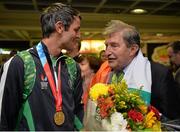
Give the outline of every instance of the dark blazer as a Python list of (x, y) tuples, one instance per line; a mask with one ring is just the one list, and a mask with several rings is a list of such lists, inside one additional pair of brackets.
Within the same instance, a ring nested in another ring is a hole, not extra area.
[(152, 81), (151, 101), (151, 104), (157, 108), (164, 116), (170, 119), (173, 119), (180, 118), (180, 113), (179, 100), (180, 90), (178, 87), (177, 83), (175, 82), (172, 74), (168, 68), (160, 64), (153, 62), (151, 62)]
[(176, 72), (175, 75), (175, 80), (178, 84), (180, 87), (180, 67), (179, 67)]

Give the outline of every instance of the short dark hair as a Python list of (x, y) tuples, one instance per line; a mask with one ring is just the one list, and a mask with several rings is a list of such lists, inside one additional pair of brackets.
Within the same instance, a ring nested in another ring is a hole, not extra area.
[(106, 50), (101, 50), (99, 53), (100, 58), (101, 56), (105, 51)]
[(81, 55), (77, 61), (79, 63), (80, 63), (85, 60), (86, 60), (86, 58), (89, 63), (90, 68), (94, 71), (95, 74), (99, 69), (101, 64), (101, 60), (97, 57), (92, 55)]
[(17, 50), (11, 50), (10, 55), (11, 57), (15, 55), (16, 53), (17, 55)]
[(172, 47), (174, 53), (178, 53), (180, 50), (180, 41), (175, 41), (171, 43), (167, 46)]
[(55, 24), (59, 21), (61, 21), (64, 26), (65, 30), (67, 31), (72, 23), (74, 19), (74, 16), (79, 16), (80, 20), (81, 18), (79, 11), (71, 7), (71, 6), (60, 3), (53, 3), (53, 4), (46, 8), (41, 15), (40, 21), (41, 23), (42, 32), (43, 38), (49, 37), (51, 33), (53, 33), (55, 30)]

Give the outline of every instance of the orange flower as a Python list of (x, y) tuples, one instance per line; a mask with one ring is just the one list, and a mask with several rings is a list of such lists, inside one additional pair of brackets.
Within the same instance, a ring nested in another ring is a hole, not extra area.
[(145, 113), (146, 115), (148, 108), (147, 110), (147, 106), (143, 105), (139, 105), (138, 107), (144, 115)]
[(113, 108), (114, 104), (113, 99), (112, 101), (112, 97), (106, 97), (108, 98), (100, 97), (99, 97), (97, 101), (98, 104), (97, 105), (100, 110), (100, 115), (102, 119), (109, 116), (111, 114), (110, 110)]

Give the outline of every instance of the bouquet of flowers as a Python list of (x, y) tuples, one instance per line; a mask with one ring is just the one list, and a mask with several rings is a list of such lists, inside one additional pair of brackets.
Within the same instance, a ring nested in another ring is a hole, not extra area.
[(123, 81), (122, 79), (121, 83), (115, 84), (104, 84), (100, 83), (96, 84), (90, 89), (90, 93), (89, 94), (90, 100), (94, 105), (95, 106), (94, 110), (94, 114), (90, 113), (94, 116), (95, 122), (93, 120), (89, 121), (94, 124), (95, 123), (96, 130), (99, 129), (103, 130), (128, 131), (144, 130), (159, 131), (161, 130), (160, 115), (160, 114), (156, 108), (152, 106), (147, 106), (142, 98), (141, 99), (140, 93), (141, 89), (134, 91), (128, 91), (128, 87), (124, 79)]

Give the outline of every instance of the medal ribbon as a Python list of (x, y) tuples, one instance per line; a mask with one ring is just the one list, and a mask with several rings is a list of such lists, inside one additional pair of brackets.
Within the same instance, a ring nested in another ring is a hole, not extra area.
[[(59, 64), (58, 68), (58, 80), (56, 75), (53, 76), (55, 77), (55, 81), (54, 81), (52, 73), (50, 69), (50, 67), (46, 57), (41, 43), (39, 43), (36, 47), (38, 54), (39, 57), (44, 70), (49, 82), (51, 90), (55, 99), (56, 111), (57, 112), (62, 110), (62, 100), (61, 87), (60, 72), (61, 68), (61, 64)], [(56, 74), (54, 67), (53, 66), (54, 72), (54, 74)], [(57, 86), (56, 84), (55, 86), (55, 82), (58, 82)]]

